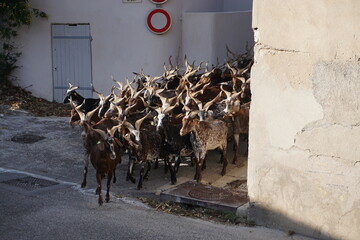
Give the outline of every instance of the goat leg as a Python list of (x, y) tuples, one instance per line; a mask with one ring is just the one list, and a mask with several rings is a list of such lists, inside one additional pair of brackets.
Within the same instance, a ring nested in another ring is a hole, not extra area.
[(87, 181), (86, 181), (88, 170), (89, 160), (89, 156), (86, 156), (84, 160), (84, 171), (83, 180), (81, 185), (81, 189), (82, 188), (86, 187)]
[(107, 175), (107, 190), (105, 200), (107, 202), (109, 202), (110, 198), (109, 192), (110, 188), (111, 181), (113, 173), (113, 172), (114, 171), (110, 170)]
[(182, 157), (180, 156), (176, 156), (175, 161), (175, 166), (174, 167), (175, 173), (177, 173), (179, 169), (181, 163)]
[(239, 145), (239, 136), (240, 138), (239, 134), (234, 134), (234, 155), (233, 159), (232, 164), (236, 164), (237, 158), (238, 149)]
[(81, 184), (81, 188), (85, 188), (86, 186), (86, 181), (88, 169), (89, 168), (85, 166), (84, 169), (84, 171), (83, 180)]
[(203, 164), (205, 160), (206, 156), (206, 152), (201, 152), (198, 154), (196, 154), (196, 173), (194, 178), (197, 182), (201, 182), (202, 176), (202, 172), (201, 174), (202, 170)]
[(99, 196), (99, 197), (98, 201), (100, 207), (103, 203), (102, 195), (101, 190), (101, 184), (102, 178), (102, 174), (97, 172), (96, 174), (96, 178), (97, 180), (98, 186), (96, 190), (96, 194), (100, 195)]
[(206, 169), (206, 157), (205, 155), (204, 161), (203, 161), (201, 169), (202, 171)]
[(223, 177), (226, 173), (226, 168), (228, 164), (227, 158), (226, 155), (227, 154), (226, 151), (226, 145), (222, 147), (221, 152), (221, 159), (222, 157), (223, 166), (221, 174)]
[(249, 139), (247, 133), (244, 138), (244, 140), (246, 144), (245, 156), (249, 156), (248, 155)]
[(143, 178), (147, 180), (148, 180), (150, 169), (151, 171), (151, 165), (150, 161), (147, 161), (146, 165), (147, 163), (147, 167)]
[(115, 170), (117, 169), (114, 169), (113, 172), (113, 183), (117, 183), (116, 182), (117, 178), (116, 180)]
[(202, 178), (202, 166), (205, 159), (206, 158), (202, 158), (197, 162), (196, 167), (196, 173), (194, 178), (197, 182), (201, 182)]
[(173, 166), (172, 165), (172, 161), (168, 163), (168, 167), (170, 172), (171, 178), (171, 184), (176, 184), (177, 180), (176, 176), (176, 172)]
[(168, 156), (167, 155), (164, 159), (164, 174), (168, 174), (167, 173), (169, 169), (168, 170), (169, 164)]
[(156, 158), (155, 163), (153, 168), (156, 169), (158, 169), (159, 165), (159, 161), (158, 158)]
[(144, 174), (144, 166), (141, 166), (140, 172), (140, 176), (137, 188), (139, 191), (142, 187), (142, 185)]
[(130, 181), (129, 180), (133, 183), (137, 182), (136, 181), (136, 179), (131, 175), (133, 175), (134, 165), (134, 161), (133, 157), (129, 156), (128, 169), (126, 179), (126, 181)]

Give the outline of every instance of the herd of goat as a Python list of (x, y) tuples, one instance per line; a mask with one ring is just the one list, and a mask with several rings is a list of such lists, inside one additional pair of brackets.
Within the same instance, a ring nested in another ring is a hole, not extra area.
[(105, 96), (94, 89), (100, 99), (84, 98), (75, 91), (79, 88), (69, 83), (69, 89), (63, 103), (70, 103), (72, 108), (69, 124), (73, 127), (79, 124), (82, 130), (81, 134), (86, 154), (83, 179), (81, 187), (85, 187), (89, 161), (96, 170), (96, 177), (98, 185), (96, 192), (99, 196), (98, 203), (102, 206), (101, 183), (102, 179), (107, 175), (107, 190), (105, 200), (109, 201), (109, 192), (111, 180), (116, 181), (115, 171), (116, 167), (121, 161), (121, 156), (125, 151), (129, 157), (128, 167), (126, 179), (135, 183), (133, 172), (135, 164), (141, 164), (140, 175), (137, 188), (142, 189), (143, 180), (147, 178), (153, 161), (157, 164), (159, 159), (164, 159), (165, 168), (169, 170), (172, 184), (176, 184), (176, 177), (182, 157), (190, 157), (195, 165), (195, 180), (201, 181), (202, 175), (208, 150), (218, 149), (221, 153), (222, 175), (226, 174), (227, 160), (227, 145), (231, 138), (234, 143), (234, 156), (232, 162), (236, 163), (240, 136), (248, 136), (249, 109), (251, 101), (250, 80), (250, 72), (253, 61), (250, 53), (236, 55), (230, 52), (232, 56), (225, 64), (211, 67), (202, 63), (197, 66), (191, 64), (185, 59), (185, 68), (181, 71), (179, 66), (174, 67), (169, 58), (169, 67), (165, 63), (163, 76), (151, 77), (142, 73), (134, 73), (135, 77), (131, 83), (127, 78), (125, 83), (112, 79), (117, 84), (111, 88), (111, 94)]

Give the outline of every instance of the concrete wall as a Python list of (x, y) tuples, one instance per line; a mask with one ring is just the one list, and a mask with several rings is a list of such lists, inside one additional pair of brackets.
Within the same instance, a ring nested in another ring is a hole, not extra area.
[(253, 0), (224, 0), (224, 7), (223, 11), (225, 12), (242, 11), (251, 11), (252, 9), (252, 4)]
[(253, 27), (255, 31), (255, 63), (252, 70), (252, 89), (253, 97), (250, 120), (250, 141), (248, 177), (249, 196), (251, 200), (250, 217), (260, 224), (299, 232), (319, 238), (342, 239), (360, 239), (360, 99), (359, 95), (360, 87), (360, 2), (356, 0), (339, 1), (331, 0), (304, 1), (286, 0), (255, 0), (253, 11)]
[[(113, 83), (110, 76), (114, 75), (116, 79), (123, 80), (127, 77), (133, 78), (132, 72), (139, 72), (142, 67), (147, 75), (161, 75), (163, 70), (163, 63), (168, 61), (170, 54), (174, 63), (178, 62), (183, 63), (182, 44), (182, 28), (183, 12), (191, 11), (196, 12), (222, 12), (225, 5), (224, 0), (169, 0), (161, 7), (169, 12), (172, 18), (172, 25), (169, 31), (162, 35), (157, 35), (150, 32), (146, 25), (146, 17), (149, 12), (157, 7), (148, 0), (144, 0), (140, 3), (124, 3), (120, 0), (99, 1), (95, 0), (68, 0), (56, 1), (30, 0), (31, 6), (46, 12), (49, 16), (48, 20), (40, 19), (35, 19), (30, 27), (23, 28), (19, 40), (23, 54), (19, 63), (22, 67), (16, 74), (19, 79), (18, 84), (23, 87), (27, 87), (36, 96), (51, 100), (53, 99), (52, 61), (51, 48), (51, 23), (89, 23), (92, 37), (92, 65), (93, 83), (97, 90), (107, 94), (110, 90)], [(242, 0), (238, 4), (234, 3), (230, 6), (239, 10)], [(208, 59), (199, 59), (199, 61)]]
[(251, 25), (251, 11), (244, 11), (240, 12), (189, 12), (185, 12), (183, 22), (183, 52), (190, 61), (197, 60), (198, 63), (203, 60), (207, 60), (211, 64), (222, 64), (227, 57), (226, 45), (233, 51), (239, 53), (245, 53), (247, 44), (250, 48), (254, 45), (253, 32)]

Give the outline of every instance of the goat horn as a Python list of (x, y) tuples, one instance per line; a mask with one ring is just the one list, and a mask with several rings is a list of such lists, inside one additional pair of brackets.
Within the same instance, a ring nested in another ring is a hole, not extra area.
[(241, 91), (237, 92), (231, 94), (231, 98), (234, 99), (236, 99), (239, 95), (243, 93), (242, 89)]
[(139, 96), (139, 97), (142, 101), (144, 105), (145, 109), (146, 108), (150, 106), (148, 104), (142, 96)]
[(160, 107), (150, 107), (153, 109), (158, 113), (158, 115), (162, 113), (162, 108)]
[(68, 82), (69, 86), (69, 90), (68, 88), (67, 93), (68, 93), (79, 88), (79, 86), (75, 86), (70, 83), (71, 82)]
[(94, 86), (93, 85), (92, 83), (91, 85), (93, 93), (94, 92), (99, 96), (101, 103), (103, 103), (105, 99), (104, 95), (101, 93), (95, 90)]
[(190, 112), (191, 110), (188, 106), (184, 105), (183, 108), (184, 108), (186, 112)]
[(136, 130), (133, 125), (129, 122), (127, 122), (124, 118), (123, 125), (129, 129), (131, 131)]
[(190, 111), (188, 114), (188, 118), (193, 118), (198, 115), (199, 111), (197, 110), (193, 111)]
[(152, 112), (148, 112), (145, 116), (139, 119), (135, 122), (135, 129), (139, 131), (140, 131), (140, 128), (142, 123), (151, 113)]
[(221, 96), (222, 95), (222, 91), (220, 91), (218, 95), (213, 99), (209, 102), (206, 103), (203, 108), (204, 111), (208, 111), (208, 110), (211, 106), (211, 105), (217, 101), (218, 101), (218, 100)]
[(250, 102), (245, 103), (240, 106), (241, 108), (250, 109), (251, 104), (251, 100)]
[(177, 106), (178, 105), (174, 105), (170, 106), (163, 110), (164, 115), (165, 114), (169, 112)]
[(231, 65), (227, 62), (225, 63), (227, 68), (231, 70), (233, 76), (234, 76), (238, 75), (238, 70), (236, 68), (229, 66)]
[(119, 129), (120, 125), (115, 125), (117, 126), (113, 126), (110, 130), (108, 128), (108, 134), (109, 132), (110, 136), (114, 138), (115, 132)]
[(97, 106), (95, 109), (87, 113), (86, 112), (85, 119), (86, 121), (90, 122), (91, 119), (94, 113), (98, 110), (100, 106)]
[(114, 82), (118, 84), (121, 91), (123, 90), (123, 86), (122, 82), (119, 81), (115, 79), (114, 78), (113, 74), (111, 77)]
[(233, 57), (234, 58), (236, 58), (236, 54), (231, 51), (230, 50), (227, 44), (226, 45), (227, 55), (227, 57), (229, 52)]
[(172, 56), (170, 54), (169, 59), (169, 69), (172, 70), (173, 68), (173, 66), (171, 60)]
[(224, 89), (223, 86), (224, 85), (220, 85), (221, 90), (226, 94), (226, 95), (228, 99), (231, 95), (231, 93)]
[(253, 63), (251, 60), (250, 63), (245, 67), (239, 70), (240, 74), (243, 74), (247, 72), (250, 68)]
[(160, 89), (155, 90), (155, 95), (158, 95), (156, 96), (160, 97), (160, 94), (166, 89), (162, 88), (158, 88)]
[[(81, 107), (83, 106), (84, 102), (82, 104), (74, 108), (78, 114), (80, 118), (82, 121), (86, 120), (86, 117), (85, 113), (80, 110)], [(75, 106), (71, 98), (70, 100), (70, 104), (73, 106)]]
[(102, 131), (104, 130), (98, 129), (93, 129), (93, 130), (101, 135), (102, 139), (105, 139), (109, 136), (105, 133), (107, 132)]

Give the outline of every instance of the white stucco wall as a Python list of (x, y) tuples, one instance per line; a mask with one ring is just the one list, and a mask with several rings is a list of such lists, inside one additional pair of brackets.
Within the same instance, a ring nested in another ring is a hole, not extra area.
[(318, 238), (341, 239), (360, 239), (360, 119), (360, 66), (359, 62), (360, 50), (360, 2), (356, 0), (340, 1), (320, 0), (316, 1), (306, 0), (300, 2), (293, 0), (254, 0), (253, 25), (256, 40), (254, 65), (252, 69), (252, 102), (250, 120), (250, 144), (248, 164), (248, 188), (251, 202), (250, 215), (257, 223), (302, 233)]
[[(168, 61), (170, 54), (174, 63), (178, 62), (183, 63), (182, 44), (182, 28), (183, 12), (220, 12), (224, 10), (224, 6), (230, 6), (222, 0), (169, 0), (161, 7), (169, 12), (172, 18), (172, 25), (169, 31), (162, 35), (155, 35), (148, 30), (145, 22), (147, 14), (157, 6), (147, 0), (142, 0), (142, 3), (124, 3), (118, 0), (99, 1), (95, 0), (68, 0), (56, 1), (30, 0), (32, 6), (46, 12), (49, 16), (48, 20), (40, 19), (34, 19), (32, 25), (23, 29), (19, 38), (22, 54), (19, 64), (23, 67), (16, 73), (19, 85), (25, 87), (35, 95), (49, 100), (53, 100), (51, 40), (51, 23), (89, 23), (92, 37), (92, 65), (93, 83), (97, 90), (107, 94), (113, 85), (110, 76), (114, 75), (116, 79), (123, 80), (127, 77), (133, 78), (132, 72), (139, 72), (142, 67), (146, 74), (155, 75), (163, 74), (163, 63)], [(233, 3), (231, 7), (235, 8), (237, 4)], [(204, 61), (209, 59), (200, 59)]]
[(251, 11), (243, 11), (239, 12), (185, 12), (183, 20), (183, 47), (182, 52), (191, 62), (195, 60), (198, 64), (205, 59), (211, 64), (215, 65), (224, 63), (224, 60), (228, 58), (226, 54), (227, 53), (226, 46), (227, 45), (231, 51), (238, 53), (244, 53), (247, 45), (251, 49), (254, 43), (253, 36), (253, 31), (251, 27)]

